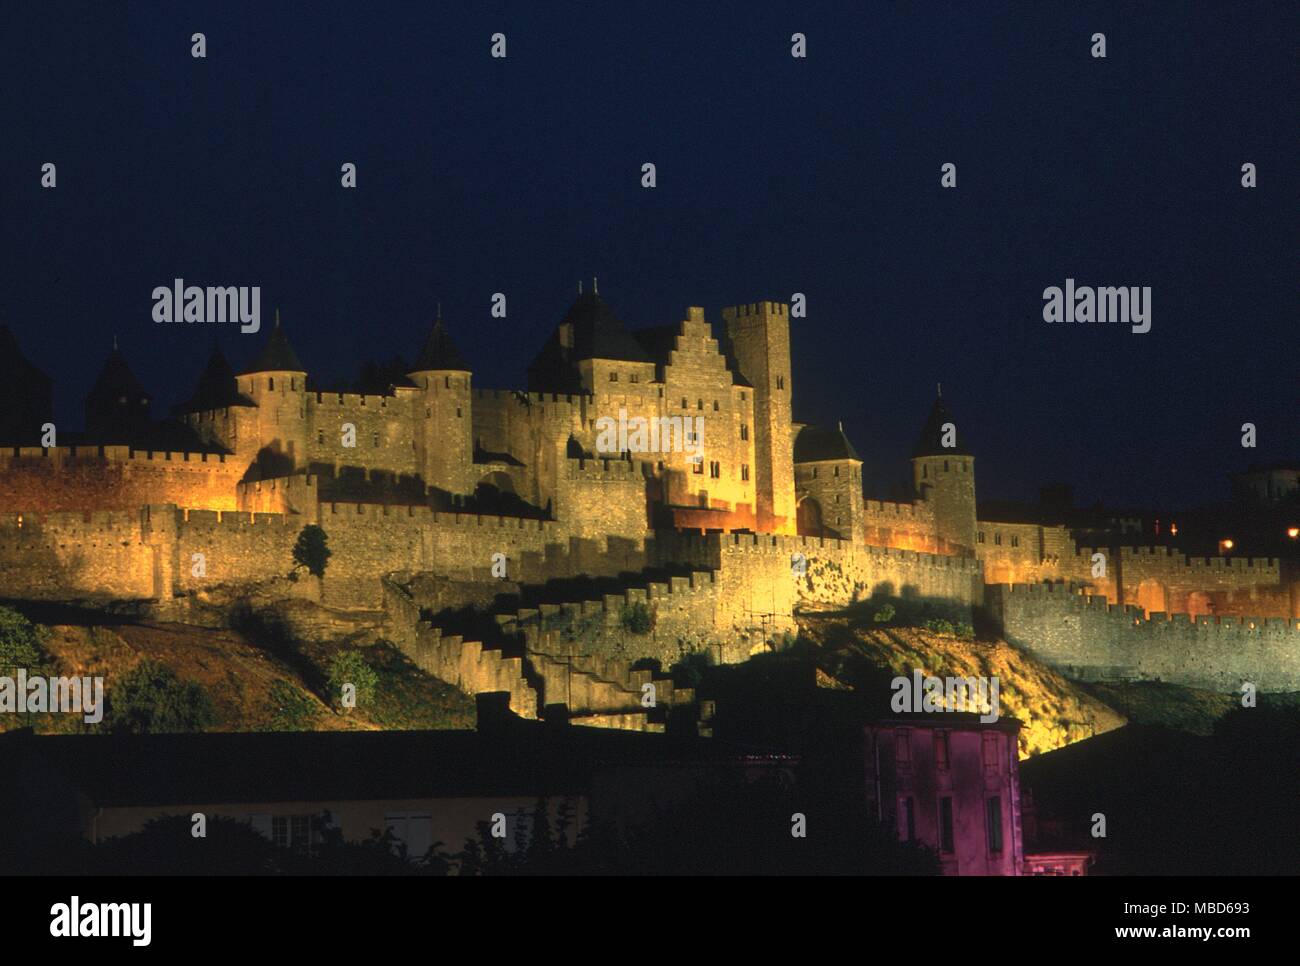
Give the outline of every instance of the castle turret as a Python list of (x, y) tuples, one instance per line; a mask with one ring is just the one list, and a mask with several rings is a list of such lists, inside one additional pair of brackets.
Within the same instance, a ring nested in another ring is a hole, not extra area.
[(528, 369), (528, 387), (530, 391), (562, 393), (607, 392), (611, 383), (649, 382), (654, 378), (655, 368), (654, 362), (644, 348), (627, 329), (610, 306), (599, 295), (593, 283), (592, 290), (578, 296)]
[(443, 322), (440, 311), (408, 376), (419, 392), (413, 402), (416, 427), (414, 435), (419, 471), (427, 484), (453, 494), (468, 494), (474, 492), (471, 395), (471, 370), (460, 355)]
[(789, 315), (788, 305), (775, 301), (723, 308), (731, 352), (742, 377), (752, 385), (754, 391), (756, 512), (759, 529), (767, 532), (796, 533), (796, 505), (793, 460), (793, 440)]
[(112, 350), (84, 403), (86, 434), (92, 441), (102, 444), (138, 444), (149, 434), (151, 398), (141, 385), (118, 348), (115, 339)]
[(974, 458), (964, 445), (956, 421), (939, 393), (936, 398), (913, 452), (912, 460), (914, 485), (917, 498), (929, 504), (933, 511), (937, 536), (957, 548), (973, 554), (975, 548), (976, 508)]
[(865, 510), (861, 472), (862, 462), (840, 425), (834, 431), (812, 426), (799, 426), (794, 443), (795, 478), (798, 499), (797, 522), (800, 535), (829, 536), (862, 542), (865, 535)]
[(42, 426), (52, 420), (52, 387), (50, 377), (33, 365), (24, 357), (16, 339), (6, 325), (0, 323), (0, 445), (28, 445), (38, 442), (42, 435)]
[(256, 407), (246, 427), (240, 427), (234, 448), (240, 456), (252, 455), (258, 465), (257, 475), (262, 478), (287, 475), (307, 464), (306, 370), (288, 340), (277, 311), (274, 326), (263, 348), (251, 365), (237, 376), (238, 392), (250, 399)]

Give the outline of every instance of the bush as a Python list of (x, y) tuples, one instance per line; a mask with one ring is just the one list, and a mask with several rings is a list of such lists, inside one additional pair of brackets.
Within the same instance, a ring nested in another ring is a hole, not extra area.
[(360, 652), (355, 650), (339, 651), (331, 660), (328, 677), (331, 703), (337, 708), (342, 707), (343, 685), (350, 684), (354, 686), (357, 705), (372, 703), (377, 689), (378, 674), (367, 662)]
[(629, 669), (633, 671), (642, 670), (648, 670), (652, 672), (656, 675), (662, 673), (662, 663), (658, 658), (650, 657), (644, 657), (632, 662)]
[(171, 669), (157, 661), (145, 659), (115, 683), (108, 696), (108, 725), (111, 730), (137, 734), (189, 732), (200, 731), (216, 722), (216, 714), (211, 698), (203, 687), (196, 682), (180, 680)]
[(328, 549), (326, 532), (316, 524), (309, 524), (304, 527), (298, 536), (292, 555), (295, 566), (295, 574), (297, 568), (303, 568), (316, 577), (323, 578), (329, 558), (333, 553)]
[(35, 669), (48, 660), (43, 645), (48, 632), (40, 625), (33, 625), (22, 613), (7, 607), (0, 607), (0, 669), (10, 669), (25, 668), (29, 670)]
[(637, 601), (632, 604), (624, 606), (621, 615), (621, 622), (624, 629), (633, 634), (643, 635), (649, 633), (653, 626), (653, 619), (648, 607), (644, 602)]
[(270, 717), (268, 729), (274, 731), (293, 731), (312, 730), (317, 714), (317, 706), (307, 694), (283, 679), (278, 679), (272, 684), (267, 701)]
[(885, 604), (873, 614), (873, 621), (877, 623), (886, 623), (894, 619), (896, 612), (896, 608), (891, 604)]
[(691, 652), (683, 655), (681, 659), (670, 667), (670, 674), (675, 687), (698, 688), (703, 678), (704, 671), (713, 665), (713, 655), (709, 650)]
[(954, 633), (959, 637), (969, 639), (974, 638), (975, 634), (973, 626), (967, 623), (956, 623), (954, 626)]
[(954, 625), (946, 619), (932, 619), (926, 621), (924, 625), (927, 629), (935, 633), (941, 634), (952, 635), (956, 632)]

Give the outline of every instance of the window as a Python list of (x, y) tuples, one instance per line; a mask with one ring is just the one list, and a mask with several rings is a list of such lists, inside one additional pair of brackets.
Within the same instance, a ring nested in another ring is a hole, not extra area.
[(377, 431), (372, 433), (372, 437), (373, 445), (377, 449), (380, 445), (380, 435)]
[(994, 544), (1000, 546), (1002, 543), (1002, 535), (999, 533), (995, 533), (994, 538)]
[(609, 382), (618, 382), (618, 373), (613, 371), (609, 373), (610, 377)]
[(900, 802), (901, 833), (905, 836), (903, 840), (909, 842), (915, 840), (915, 829), (914, 798), (906, 795)]
[(681, 409), (688, 409), (688, 401), (684, 396), (681, 402)]
[(749, 438), (749, 430), (748, 425), (742, 423), (740, 427), (740, 439), (743, 441), (747, 441)]
[(1011, 547), (1019, 547), (1019, 538), (1016, 534), (1011, 537)]
[(710, 478), (719, 479), (721, 474), (720, 471), (720, 462), (716, 461), (710, 461)]
[(840, 469), (837, 465), (835, 468), (834, 466), (834, 471), (833, 475), (838, 478), (840, 474)]
[(983, 544), (985, 541), (985, 535), (983, 531), (979, 531), (977, 534), (977, 543)]
[(990, 853), (1001, 853), (1003, 846), (1001, 810), (1000, 797), (993, 797), (986, 800), (986, 823), (988, 846)]
[(704, 403), (703, 399), (697, 399), (697, 411), (703, 411), (704, 407)]
[(716, 399), (713, 402), (713, 409), (716, 413), (720, 408), (719, 403)]
[(634, 373), (630, 374), (629, 381), (634, 384), (639, 383), (639, 375)]
[(274, 844), (281, 847), (306, 850), (311, 845), (311, 815), (293, 815), (291, 816), (270, 816), (270, 838)]
[(318, 430), (318, 445), (324, 445), (325, 441), (324, 434), (324, 430)]
[(749, 481), (749, 468), (748, 464), (742, 464), (741, 469), (741, 477), (742, 481)]
[(935, 733), (934, 738), (934, 756), (936, 767), (940, 769), (946, 769), (949, 765), (949, 744), (947, 732), (940, 731)]
[(941, 797), (939, 801), (940, 847), (941, 852), (950, 853), (954, 852), (953, 807), (951, 797)]
[(390, 812), (385, 814), (385, 828), (392, 832), (395, 849), (405, 845), (407, 857), (413, 859), (422, 858), (429, 850), (433, 843), (431, 817), (429, 812)]
[(703, 460), (698, 456), (692, 458), (692, 473), (698, 475), (703, 475)]
[(784, 379), (783, 375), (778, 375), (776, 378), (776, 387), (779, 391), (784, 389)]
[(444, 388), (450, 388), (450, 377), (445, 375), (444, 380)]
[(458, 418), (462, 418), (462, 411), (461, 407), (457, 407), (456, 412), (456, 417)]
[(895, 741), (896, 761), (900, 763), (910, 762), (910, 731), (901, 729), (895, 732)]
[(983, 736), (983, 759), (984, 767), (986, 772), (996, 772), (998, 765), (998, 735), (995, 733), (985, 733)]
[[(274, 377), (269, 377), (268, 380), (269, 389), (273, 391), (275, 387), (274, 382)], [(123, 397), (123, 403), (125, 400)]]

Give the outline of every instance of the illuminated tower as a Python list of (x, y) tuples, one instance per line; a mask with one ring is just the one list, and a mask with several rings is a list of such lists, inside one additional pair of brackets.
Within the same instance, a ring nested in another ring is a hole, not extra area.
[(443, 324), (440, 311), (426, 339), (412, 371), (407, 375), (420, 393), (414, 399), (416, 429), (414, 435), (419, 471), (427, 484), (453, 494), (468, 494), (474, 491), (471, 402), (471, 373)]
[(731, 349), (742, 377), (754, 387), (754, 420), (756, 512), (758, 526), (763, 532), (796, 533), (796, 503), (794, 473), (789, 314), (788, 305), (776, 301), (726, 307), (722, 312)]
[(964, 444), (960, 429), (939, 392), (912, 455), (914, 486), (917, 497), (931, 506), (934, 515), (937, 536), (973, 555), (975, 545), (976, 513), (974, 458)]

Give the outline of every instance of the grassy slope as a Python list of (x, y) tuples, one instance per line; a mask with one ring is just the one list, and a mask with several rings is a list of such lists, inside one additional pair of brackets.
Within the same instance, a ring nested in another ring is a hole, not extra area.
[(859, 657), (896, 675), (909, 676), (915, 668), (931, 675), (960, 677), (996, 675), (999, 680), (1001, 715), (1019, 718), (1024, 725), (1019, 739), (1022, 758), (1044, 752), (1124, 725), (1126, 718), (1078, 685), (1002, 641), (964, 639), (919, 628), (874, 626), (833, 615), (806, 615), (799, 618), (802, 635), (822, 646), (826, 655), (826, 667), (833, 673), (844, 668), (847, 662)]
[[(231, 630), (213, 630), (178, 624), (125, 624), (110, 626), (53, 625), (44, 647), (54, 661), (44, 674), (103, 676), (110, 699), (114, 682), (147, 657), (169, 666), (181, 679), (199, 682), (212, 698), (218, 717), (217, 731), (473, 728), (475, 719), (473, 700), (458, 690), (419, 671), (396, 650), (384, 644), (363, 648), (362, 653), (378, 673), (379, 683), (374, 703), (338, 713), (323, 700), (328, 660), (340, 646), (314, 645), (277, 653)], [(0, 730), (29, 726), (42, 733), (89, 731), (79, 715), (65, 714), (0, 715)]]

